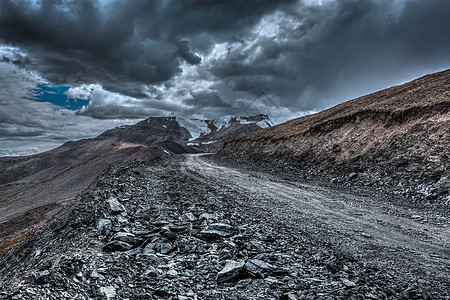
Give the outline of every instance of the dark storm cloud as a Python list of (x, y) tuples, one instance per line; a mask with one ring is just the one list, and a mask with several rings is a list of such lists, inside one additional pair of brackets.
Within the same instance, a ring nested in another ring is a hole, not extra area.
[(135, 1), (107, 1), (103, 2), (85, 1), (44, 0), (33, 4), (29, 1), (14, 1), (4, 0), (1, 4), (1, 38), (3, 42), (22, 48), (32, 57), (33, 61), (27, 65), (41, 72), (46, 79), (56, 84), (99, 83), (106, 89), (137, 97), (143, 96), (143, 85), (164, 82), (182, 71), (180, 65), (183, 60), (191, 64), (199, 64), (201, 59), (195, 52), (206, 53), (216, 41), (230, 40), (236, 34), (243, 33), (263, 15), (277, 7), (282, 6), (282, 2), (266, 1)]
[[(228, 51), (227, 55), (211, 63), (211, 72), (236, 91), (245, 91), (255, 95), (264, 92), (281, 98), (281, 105), (301, 110), (320, 109), (344, 100), (422, 75), (426, 72), (432, 72), (450, 67), (450, 2), (444, 0), (424, 1), (358, 1), (348, 0), (346, 1), (327, 2), (320, 6), (312, 6), (300, 5), (285, 14), (286, 22), (280, 21), (277, 35), (273, 37), (264, 37), (256, 39), (250, 47), (238, 46)], [(293, 21), (300, 22), (293, 27)]]
[(191, 52), (191, 50), (189, 46), (189, 42), (187, 41), (180, 41), (178, 44), (178, 54), (188, 62), (188, 63), (193, 64), (199, 64), (201, 61), (201, 57), (200, 57), (196, 54)]
[[(450, 2), (446, 0), (397, 0), (359, 0), (321, 1), (306, 0), (292, 1), (131, 1), (92, 1), (44, 0), (39, 2), (2, 0), (1, 5), (1, 38), (3, 42), (21, 49), (16, 55), (0, 58), (5, 61), (39, 71), (42, 76), (55, 84), (77, 85), (99, 83), (105, 90), (135, 97), (149, 96), (155, 100), (142, 101), (127, 107), (129, 100), (119, 97), (114, 103), (114, 97), (106, 93), (99, 96), (82, 114), (98, 118), (139, 117), (152, 112), (152, 108), (163, 110), (176, 114), (201, 112), (205, 115), (243, 113), (242, 108), (252, 105), (258, 113), (265, 105), (270, 112), (277, 106), (292, 112), (318, 110), (350, 98), (412, 79), (421, 75), (450, 67)], [(219, 53), (217, 48), (222, 42), (227, 49)], [(264, 102), (260, 97), (261, 93), (267, 95)]]
[(231, 106), (230, 104), (225, 102), (220, 96), (217, 92), (202, 92), (198, 93), (193, 93), (191, 94), (192, 98), (186, 99), (184, 99), (183, 103), (184, 103), (191, 106), (196, 108), (197, 110), (197, 107), (208, 107), (225, 108), (229, 109)]

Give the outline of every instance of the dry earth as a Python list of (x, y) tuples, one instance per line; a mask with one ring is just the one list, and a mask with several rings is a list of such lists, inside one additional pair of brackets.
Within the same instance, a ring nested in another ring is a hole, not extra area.
[(450, 299), (450, 244), (449, 219), (447, 213), (430, 207), (426, 209), (375, 194), (370, 190), (357, 190), (323, 186), (319, 183), (288, 180), (259, 171), (232, 167), (215, 162), (215, 156), (183, 155), (147, 163), (130, 163), (110, 168), (84, 193), (67, 213), (57, 217), (39, 229), (17, 248), (0, 259), (0, 295), (6, 299), (122, 299)]

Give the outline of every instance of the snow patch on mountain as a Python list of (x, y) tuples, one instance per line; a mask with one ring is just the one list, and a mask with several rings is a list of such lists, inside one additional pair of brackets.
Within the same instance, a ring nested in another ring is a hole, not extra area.
[(212, 120), (212, 122), (217, 128), (217, 130), (221, 130), (220, 129), (229, 127), (233, 118), (238, 118), (235, 116), (228, 115), (219, 118), (215, 120)]
[(190, 141), (194, 140), (198, 138), (203, 134), (204, 135), (210, 133), (211, 131), (208, 127), (208, 125), (205, 120), (187, 119), (177, 117), (176, 120), (179, 124), (182, 127), (186, 128), (189, 132), (191, 134), (191, 138), (188, 140)]
[(255, 124), (262, 128), (266, 128), (275, 125), (275, 123), (270, 117), (266, 115), (250, 116), (237, 116), (227, 115), (211, 121), (218, 129), (216, 130), (220, 130), (222, 128), (226, 128), (230, 126), (233, 120), (235, 120), (241, 124)]
[(176, 119), (180, 126), (186, 128), (190, 133), (192, 137), (188, 141), (193, 141), (212, 132), (208, 125), (212, 125), (217, 128), (216, 131), (220, 131), (229, 127), (235, 122), (237, 122), (243, 125), (255, 124), (262, 128), (266, 128), (275, 125), (275, 123), (270, 117), (266, 115), (248, 116), (237, 116), (227, 115), (214, 120), (208, 120), (186, 119), (177, 117)]
[(271, 118), (266, 115), (263, 115), (261, 116), (262, 120), (257, 121), (256, 122), (255, 117), (239, 117), (241, 116), (236, 117), (237, 121), (238, 121), (242, 124), (250, 124), (254, 123), (260, 127), (263, 128), (265, 128), (276, 125), (275, 124), (275, 123)]
[(267, 124), (269, 123), (265, 121), (262, 121), (258, 122), (255, 124), (262, 128), (266, 128), (271, 126), (273, 125)]

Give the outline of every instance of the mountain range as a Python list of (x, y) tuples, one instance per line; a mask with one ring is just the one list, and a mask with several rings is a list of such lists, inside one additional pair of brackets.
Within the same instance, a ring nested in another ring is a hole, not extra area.
[(9, 157), (0, 157), (0, 241), (43, 222), (61, 210), (70, 205), (79, 193), (90, 185), (98, 175), (111, 164), (115, 164), (127, 161), (146, 161), (173, 154), (210, 152), (218, 150), (226, 141), (273, 125), (273, 121), (266, 115), (254, 116), (227, 116), (214, 120), (193, 120), (176, 117), (150, 117), (134, 125), (116, 127), (101, 134), (94, 138), (68, 142), (59, 147), (49, 151), (31, 156)]

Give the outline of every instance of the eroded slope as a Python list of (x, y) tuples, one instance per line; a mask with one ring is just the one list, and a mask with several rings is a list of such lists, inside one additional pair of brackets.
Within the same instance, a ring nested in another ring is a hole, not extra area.
[(259, 164), (283, 168), (287, 171), (319, 176), (340, 182), (357, 181), (364, 184), (393, 189), (398, 193), (410, 196), (414, 199), (438, 200), (443, 203), (449, 202), (450, 134), (450, 70), (425, 76), (413, 81), (346, 102), (316, 114), (296, 119), (246, 136), (226, 143), (220, 154), (228, 156), (241, 157)]

